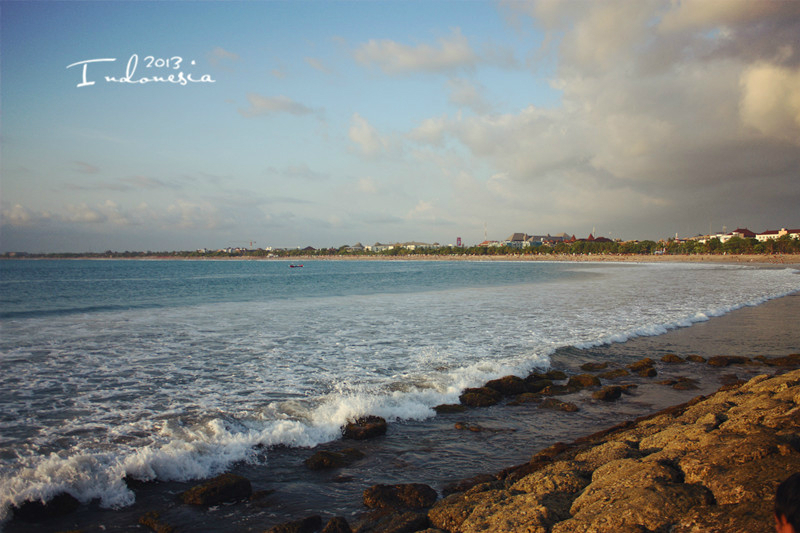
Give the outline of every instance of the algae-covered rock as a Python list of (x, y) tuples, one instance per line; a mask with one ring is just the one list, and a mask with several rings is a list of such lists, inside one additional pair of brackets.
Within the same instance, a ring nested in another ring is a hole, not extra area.
[(599, 386), (601, 385), (600, 379), (594, 375), (588, 374), (581, 374), (570, 377), (566, 387), (585, 388)]
[(554, 398), (548, 398), (539, 403), (539, 408), (548, 409), (553, 409), (568, 412), (577, 412), (579, 409), (575, 404), (568, 402), (561, 401)]
[(620, 386), (605, 386), (601, 390), (593, 392), (592, 397), (595, 399), (608, 402), (613, 401), (620, 398), (624, 389)]
[(355, 440), (363, 440), (383, 435), (387, 432), (387, 421), (381, 417), (372, 415), (359, 418), (346, 424), (342, 430), (343, 438)]
[(252, 493), (252, 489), (250, 481), (242, 476), (227, 473), (222, 474), (199, 485), (194, 486), (181, 494), (181, 500), (186, 504), (192, 505), (211, 506), (223, 503), (236, 501), (248, 498)]
[(383, 508), (385, 507), (398, 509), (408, 508), (413, 509), (426, 508), (432, 506), (436, 501), (438, 496), (435, 490), (426, 484), (416, 483), (405, 484), (389, 485), (381, 484), (375, 485), (365, 490), (363, 496), (364, 504), (370, 508)]
[(481, 387), (479, 388), (469, 388), (464, 390), (460, 396), (459, 399), (462, 404), (471, 407), (486, 407), (497, 404), (502, 399), (502, 395), (494, 389), (487, 387)]
[(304, 461), (305, 466), (312, 470), (318, 470), (338, 468), (347, 466), (364, 457), (364, 453), (354, 448), (348, 448), (337, 452), (333, 451), (319, 451)]
[(485, 387), (490, 388), (495, 390), (504, 396), (512, 396), (523, 393), (528, 391), (526, 381), (517, 376), (510, 375), (497, 379), (486, 382)]

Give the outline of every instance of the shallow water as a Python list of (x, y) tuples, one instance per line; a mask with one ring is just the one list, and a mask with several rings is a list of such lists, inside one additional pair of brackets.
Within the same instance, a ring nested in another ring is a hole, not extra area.
[[(709, 320), (713, 316), (800, 289), (800, 279), (793, 271), (705, 265), (574, 265), (534, 263), (316, 262), (291, 271), (281, 262), (135, 262), (42, 262), (45, 273), (12, 272), (3, 264), (2, 360), (4, 367), (1, 428), (2, 498), (7, 502), (65, 489), (88, 503), (75, 522), (127, 530), (148, 505), (157, 505), (177, 523), (202, 525), (204, 530), (256, 529), (313, 512), (349, 514), (359, 512), (361, 491), (372, 482), (424, 481), (440, 488), (447, 482), (526, 460), (530, 451), (684, 399), (670, 389), (642, 384), (638, 394), (610, 406), (587, 401), (574, 416), (546, 412), (531, 406), (487, 409), (433, 418), (432, 405), (455, 402), (460, 390), (498, 376), (552, 365), (569, 369), (586, 360), (601, 358), (621, 364), (643, 352), (671, 351), (716, 354), (746, 350), (785, 356), (787, 347), (800, 345), (784, 314), (767, 316), (763, 311), (795, 296)], [(349, 416), (376, 413), (394, 421), (387, 438), (361, 445), (369, 456), (348, 469), (322, 474), (308, 472), (301, 464), (315, 444), (337, 448), (339, 427)], [(191, 481), (231, 468), (253, 480), (254, 490), (277, 490), (259, 502), (204, 511), (175, 505), (171, 494), (189, 486)], [(720, 335), (718, 324), (751, 311), (762, 319), (748, 334), (741, 324)], [(454, 432), (454, 422), (470, 420), (498, 431)], [(121, 480), (124, 475), (161, 481), (130, 491)], [(77, 278), (99, 293), (93, 296), (70, 288)], [(709, 376), (704, 385), (709, 392), (720, 386), (717, 377)], [(97, 506), (129, 506), (107, 512)], [(27, 527), (9, 522), (10, 531)], [(294, 298), (287, 286), (298, 287)]]

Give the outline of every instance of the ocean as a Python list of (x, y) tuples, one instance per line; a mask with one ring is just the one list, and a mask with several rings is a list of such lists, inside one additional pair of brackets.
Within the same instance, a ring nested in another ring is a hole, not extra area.
[[(430, 459), (414, 459), (418, 445), (437, 423), (433, 406), (458, 402), (459, 391), (508, 374), (524, 376), (534, 369), (548, 370), (555, 361), (592, 358), (590, 350), (660, 335), (799, 291), (797, 270), (720, 264), (433, 261), (309, 261), (294, 269), (286, 261), (17, 260), (0, 262), (0, 521), (8, 523), (11, 505), (68, 491), (100, 518), (134, 507), (138, 497), (156, 501), (200, 479), (233, 469), (249, 475), (278, 493), (269, 509), (256, 509), (238, 527), (243, 531), (322, 507), (350, 512), (341, 502), (364, 489), (347, 478), (316, 477), (295, 468), (314, 446), (336, 446), (344, 422), (364, 414), (382, 415), (409, 441), (378, 453), (404, 457), (407, 474), (384, 474), (391, 479), (418, 476)], [(451, 470), (427, 472), (439, 480), (477, 472), (486, 461), (466, 458), (474, 447), (504, 447), (501, 427), (493, 443), (447, 443), (444, 449)], [(549, 428), (529, 421), (544, 444), (569, 431), (569, 425)], [(386, 465), (375, 464), (359, 474), (364, 482), (380, 479)], [(139, 494), (125, 479), (156, 483)], [(221, 521), (207, 530), (225, 531), (232, 523), (214, 508)], [(193, 518), (207, 525), (214, 521), (194, 510)], [(515, 457), (498, 450), (500, 462)], [(620, 418), (631, 413), (619, 407)]]

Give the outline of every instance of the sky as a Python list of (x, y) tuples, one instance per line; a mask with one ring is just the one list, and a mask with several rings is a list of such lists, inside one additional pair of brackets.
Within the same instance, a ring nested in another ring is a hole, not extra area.
[(0, 3), (0, 126), (2, 134), (0, 252), (152, 251), (234, 247), (318, 247), (413, 241), (448, 244), (501, 240), (515, 232), (637, 239), (681, 237), (746, 227), (756, 232), (800, 225), (800, 1), (678, 0), (522, 1), (448, 0), (191, 2), (187, 1), (11, 1)]

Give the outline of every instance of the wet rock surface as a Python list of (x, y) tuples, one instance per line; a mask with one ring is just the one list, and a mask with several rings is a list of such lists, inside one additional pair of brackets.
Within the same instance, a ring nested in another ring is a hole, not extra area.
[(183, 503), (191, 505), (209, 506), (246, 499), (252, 494), (252, 489), (250, 481), (242, 476), (227, 473), (220, 475), (201, 484), (197, 485), (182, 493), (180, 498)]

